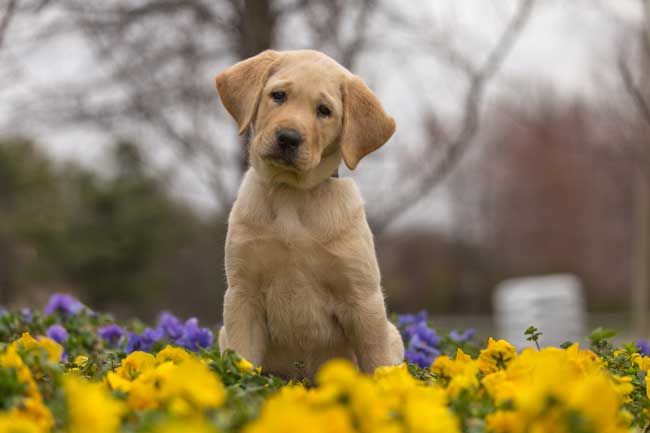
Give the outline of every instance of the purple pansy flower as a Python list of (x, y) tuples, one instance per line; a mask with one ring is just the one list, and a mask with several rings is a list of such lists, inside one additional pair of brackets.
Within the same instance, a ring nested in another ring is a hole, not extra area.
[(148, 342), (155, 343), (163, 339), (164, 335), (160, 330), (156, 329), (149, 328), (145, 328), (141, 335), (141, 338)]
[(410, 349), (414, 349), (418, 350), (432, 354), (437, 351), (436, 346), (432, 344), (428, 341), (424, 340), (416, 333), (410, 340), (408, 346)]
[(650, 356), (650, 343), (646, 340), (641, 339), (637, 340), (636, 346), (640, 354), (644, 356)]
[(197, 318), (190, 318), (184, 323), (171, 313), (165, 311), (161, 313), (156, 328), (146, 328), (141, 334), (129, 333), (127, 338), (126, 353), (130, 353), (136, 350), (146, 351), (150, 351), (155, 344), (161, 341), (166, 341), (185, 348), (192, 351), (197, 351), (202, 348), (207, 348), (212, 346), (213, 340), (213, 332), (208, 328), (200, 328)]
[(408, 348), (405, 352), (405, 357), (409, 363), (418, 365), (421, 368), (426, 368), (430, 367), (434, 360), (440, 355), (440, 351), (434, 348), (430, 348), (426, 351), (422, 351)]
[(123, 328), (116, 324), (111, 324), (100, 327), (97, 332), (99, 337), (105, 341), (112, 346), (116, 346), (120, 340), (125, 334), (125, 332)]
[(65, 315), (72, 315), (76, 314), (84, 308), (83, 304), (73, 297), (67, 294), (61, 294), (57, 293), (52, 295), (49, 300), (44, 310), (45, 314), (48, 315), (54, 314), (56, 312), (61, 313)]
[[(440, 354), (440, 352), (437, 346), (440, 341), (434, 330), (428, 329), (429, 332), (415, 333), (410, 339), (405, 353), (406, 359), (410, 362), (418, 365), (422, 368), (428, 368), (432, 363)], [(426, 339), (421, 336), (427, 337)]]
[(440, 342), (440, 338), (437, 334), (435, 330), (431, 328), (424, 322), (420, 322), (416, 324), (409, 326), (406, 330), (407, 335), (409, 335), (412, 339), (416, 337), (420, 340), (431, 346), (438, 346)]
[(452, 330), (449, 334), (449, 336), (454, 342), (459, 343), (465, 342), (471, 339), (475, 336), (476, 332), (477, 331), (473, 328), (469, 328), (462, 332), (462, 333), (456, 330)]
[(60, 325), (56, 324), (49, 327), (46, 332), (47, 337), (55, 341), (60, 344), (63, 344), (68, 338), (68, 333), (66, 329)]
[(426, 323), (427, 319), (427, 312), (424, 310), (422, 310), (416, 314), (406, 314), (398, 316), (398, 325), (401, 327), (412, 325), (423, 322)]
[(207, 348), (211, 346), (213, 341), (213, 332), (208, 328), (199, 328), (197, 318), (190, 318), (185, 322), (184, 327), (183, 335), (174, 342), (190, 351), (197, 351), (201, 348)]
[(129, 333), (126, 349), (125, 350), (127, 354), (137, 350), (144, 351), (150, 351), (154, 344), (162, 340), (164, 336), (162, 331), (155, 329), (150, 328), (146, 328), (140, 335), (133, 333)]
[(31, 323), (33, 319), (33, 314), (31, 309), (27, 307), (23, 308), (21, 308), (20, 313), (22, 317), (22, 320), (27, 323)]
[(427, 323), (427, 314), (424, 310), (414, 315), (410, 314), (402, 315), (398, 316), (398, 324), (401, 329), (402, 335), (406, 343), (405, 358), (408, 362), (415, 364), (423, 368), (428, 368), (432, 363), (441, 353), (439, 347), (441, 340), (434, 329), (430, 328)]
[(125, 350), (125, 351), (128, 355), (134, 351), (139, 350), (140, 346), (140, 338), (136, 333), (130, 332), (128, 334), (127, 344)]
[(175, 340), (182, 337), (184, 331), (184, 327), (181, 321), (175, 316), (171, 313), (167, 311), (163, 311), (160, 315), (158, 321), (157, 329), (163, 332), (166, 337), (172, 340)]

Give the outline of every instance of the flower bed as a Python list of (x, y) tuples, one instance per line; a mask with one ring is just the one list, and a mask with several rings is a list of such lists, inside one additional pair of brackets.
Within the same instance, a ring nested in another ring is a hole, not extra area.
[[(213, 343), (212, 329), (201, 327), (196, 319), (182, 321), (169, 313), (162, 313), (155, 327), (149, 328), (135, 321), (128, 328), (114, 322), (109, 315), (96, 314), (68, 295), (54, 295), (42, 313), (30, 310), (0, 313), (0, 432), (240, 432), (481, 432), (625, 432), (646, 429), (650, 413), (647, 373), (650, 368), (649, 347), (642, 342), (615, 348), (610, 342), (611, 332), (599, 329), (590, 336), (590, 351), (568, 342), (559, 348), (517, 350), (506, 341), (490, 339), (483, 345), (471, 330), (440, 335), (427, 324), (426, 314), (400, 316), (397, 320), (406, 342), (408, 363), (379, 369), (371, 376), (361, 374), (343, 360), (330, 361), (318, 373), (315, 384), (287, 381), (266, 375), (232, 352), (221, 356)], [(526, 332), (535, 343), (541, 335), (533, 327)]]

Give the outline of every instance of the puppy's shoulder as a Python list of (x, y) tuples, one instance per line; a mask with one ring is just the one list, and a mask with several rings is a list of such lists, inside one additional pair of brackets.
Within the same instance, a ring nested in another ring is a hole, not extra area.
[(240, 223), (263, 223), (271, 217), (270, 213), (270, 209), (267, 203), (269, 199), (267, 190), (263, 188), (253, 169), (249, 169), (245, 174), (242, 180), (237, 197), (233, 205), (229, 218), (229, 225)]
[(346, 178), (344, 179), (330, 179), (313, 198), (312, 204), (306, 211), (306, 218), (315, 233), (319, 234), (323, 241), (332, 240), (367, 238), (370, 234), (366, 218), (363, 201), (359, 190), (354, 180)]
[(324, 190), (321, 199), (324, 202), (340, 209), (342, 213), (349, 214), (363, 213), (364, 203), (358, 187), (355, 181), (350, 178), (333, 178), (328, 180), (327, 186)]

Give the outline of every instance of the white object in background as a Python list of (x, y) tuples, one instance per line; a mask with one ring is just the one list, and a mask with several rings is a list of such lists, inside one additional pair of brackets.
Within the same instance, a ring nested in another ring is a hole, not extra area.
[(571, 274), (556, 274), (554, 275), (527, 277), (506, 280), (497, 286), (493, 298), (493, 302), (498, 336), (507, 340), (513, 344), (519, 349), (535, 345), (527, 340), (523, 332), (531, 325), (537, 327), (543, 334), (540, 338), (540, 346), (559, 345), (567, 340), (576, 341), (584, 337), (585, 325), (585, 311), (582, 284), (576, 276)]

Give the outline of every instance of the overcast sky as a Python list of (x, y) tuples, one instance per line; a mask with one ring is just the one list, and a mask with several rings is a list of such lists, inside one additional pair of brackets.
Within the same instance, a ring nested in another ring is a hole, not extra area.
[[(597, 95), (593, 76), (609, 62), (623, 24), (638, 21), (641, 15), (638, 0), (539, 0), (534, 15), (488, 92), (491, 98), (521, 90), (521, 85), (534, 87), (541, 82), (552, 82), (562, 94)], [(434, 57), (406, 55), (409, 38), (392, 29), (378, 29), (388, 34), (387, 47), (378, 54), (372, 52), (363, 57), (357, 72), (364, 77), (379, 94), (387, 109), (398, 121), (397, 143), (417, 143), (420, 132), (417, 127), (423, 101), (429, 102), (440, 116), (453, 118), (458, 112), (464, 84), (458, 73), (438, 66)], [(7, 39), (8, 48), (0, 54), (0, 60), (16, 61), (25, 74), (19, 83), (9, 83), (6, 77), (0, 77), (0, 135), (16, 132), (1, 118), (11, 112), (14, 98), (35, 83), (50, 84), (71, 79), (93, 68), (92, 59), (76, 37), (61, 38), (26, 52), (20, 49), (19, 41), (23, 31), (38, 23), (16, 20)], [(406, 12), (415, 23), (445, 28), (461, 50), (479, 61), (495, 40), (513, 9), (514, 1), (451, 0), (400, 2), (383, 1), (392, 8), (408, 4), (411, 9)], [(89, 165), (102, 166), (105, 137), (89, 133), (86, 129), (67, 128), (42, 130), (37, 138), (57, 159), (73, 159)], [(444, 226), (449, 217), (448, 199), (443, 185), (426, 201), (404, 220)], [(201, 208), (210, 209), (213, 203), (207, 191), (190, 176), (180, 173), (176, 189)], [(365, 195), (372, 196), (372, 189), (376, 187), (377, 170), (365, 170), (363, 162), (355, 173), (344, 173), (357, 178)], [(402, 150), (392, 147), (389, 141), (378, 160), (390, 160), (391, 155)], [(294, 39), (287, 47), (300, 48), (300, 39)], [(206, 84), (206, 93), (214, 91), (209, 80)], [(414, 101), (414, 86), (419, 99)], [(18, 41), (14, 48), (11, 41)]]

